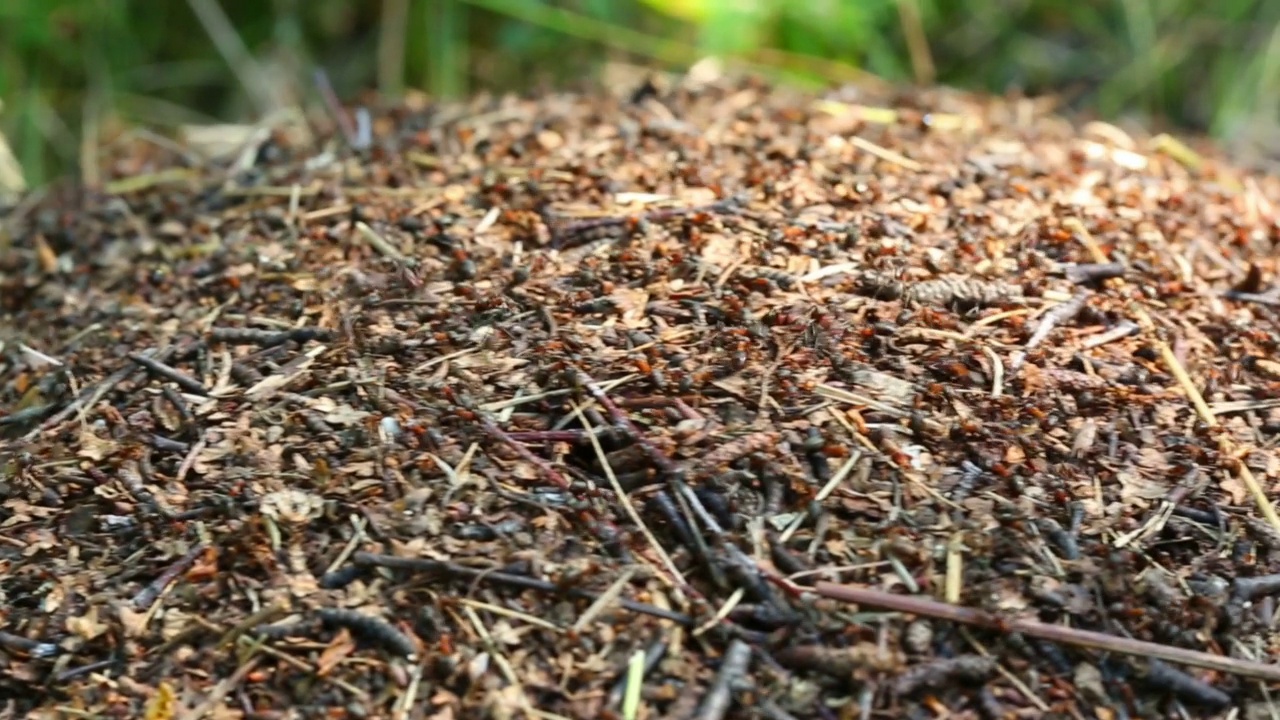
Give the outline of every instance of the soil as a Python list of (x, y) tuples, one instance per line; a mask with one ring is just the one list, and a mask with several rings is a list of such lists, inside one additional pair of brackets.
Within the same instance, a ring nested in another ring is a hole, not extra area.
[(35, 193), (4, 214), (0, 250), (0, 718), (1031, 718), (1274, 717), (1279, 589), (1280, 365), (1276, 360), (1276, 179), (1234, 168), (1209, 147), (1056, 117), (1046, 103), (928, 91), (807, 95), (744, 80), (687, 78), (606, 92), (435, 104), (418, 100), (375, 111), (365, 129), (344, 110), (252, 128), (237, 153), (208, 161), (196, 140), (180, 145), (145, 135), (103, 148), (102, 184)]

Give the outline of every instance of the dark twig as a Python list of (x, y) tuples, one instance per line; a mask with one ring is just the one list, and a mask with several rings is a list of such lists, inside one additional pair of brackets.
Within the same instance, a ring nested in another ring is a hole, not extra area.
[(124, 658), (113, 658), (90, 663), (80, 666), (66, 669), (54, 675), (53, 682), (56, 684), (64, 683), (87, 674), (94, 673), (110, 668), (117, 665), (124, 665)]
[(900, 695), (907, 695), (922, 689), (938, 689), (947, 683), (956, 681), (983, 682), (995, 671), (997, 663), (993, 658), (979, 655), (961, 655), (954, 657), (937, 659), (905, 670), (894, 679), (893, 685), (894, 691)]
[(1065, 275), (1068, 280), (1074, 284), (1081, 285), (1093, 284), (1107, 279), (1123, 277), (1126, 271), (1124, 264), (1117, 262), (1107, 263), (1084, 263), (1072, 265), (1066, 268)]
[(158, 450), (179, 453), (184, 453), (190, 450), (190, 446), (188, 443), (165, 437), (158, 434), (151, 434), (149, 439), (151, 446)]
[(194, 424), (194, 418), (188, 405), (181, 395), (170, 386), (166, 385), (161, 388), (162, 395), (174, 409), (178, 414), (183, 425), (184, 430), (188, 429)]
[[(646, 650), (644, 662), (644, 676), (654, 669), (665, 655), (668, 648), (667, 642), (658, 641), (651, 644)], [(628, 684), (628, 676), (625, 669), (621, 677), (615, 684), (609, 693), (606, 705), (610, 707), (617, 707), (621, 702), (626, 692)]]
[(1269, 306), (1280, 306), (1280, 295), (1272, 294), (1264, 294), (1244, 292), (1232, 290), (1223, 292), (1222, 297), (1225, 299), (1241, 302), (1245, 302)]
[(54, 406), (50, 404), (42, 404), (28, 407), (8, 415), (0, 417), (0, 426), (12, 424), (22, 424), (38, 420), (52, 410)]
[(569, 442), (574, 443), (582, 441), (586, 437), (584, 432), (580, 430), (545, 430), (541, 431), (507, 431), (507, 437), (516, 442)]
[(920, 597), (900, 595), (869, 588), (820, 582), (813, 589), (817, 595), (844, 602), (922, 616), (1010, 633), (1017, 633), (1058, 643), (1135, 656), (1141, 656), (1273, 682), (1280, 682), (1280, 665), (1271, 665), (1092, 631), (1016, 618), (1005, 618), (982, 611), (948, 604)]
[(60, 654), (61, 650), (56, 643), (44, 642), (33, 640), (11, 633), (0, 631), (0, 648), (10, 651), (26, 653), (36, 658), (45, 658)]
[(185, 374), (168, 365), (164, 362), (147, 356), (141, 353), (129, 353), (129, 359), (146, 369), (150, 373), (163, 379), (170, 380), (185, 390), (193, 394), (204, 396), (208, 396), (208, 391), (200, 381)]
[(167, 518), (173, 516), (172, 509), (161, 503), (157, 497), (146, 486), (141, 467), (139, 462), (130, 460), (122, 464), (117, 471), (117, 476), (132, 496), (156, 514)]
[(1152, 660), (1144, 673), (1139, 673), (1142, 680), (1152, 687), (1167, 691), (1186, 701), (1206, 707), (1223, 708), (1231, 703), (1231, 696), (1207, 683), (1167, 664), (1158, 660)]
[(292, 341), (301, 345), (311, 340), (326, 340), (332, 337), (329, 331), (316, 327), (302, 327), (281, 331), (231, 327), (212, 328), (208, 339), (212, 342), (220, 342), (239, 345), (251, 345), (263, 348), (270, 348)]
[(363, 639), (380, 645), (410, 660), (416, 659), (417, 648), (412, 639), (384, 619), (345, 609), (323, 608), (316, 612), (321, 621), (329, 626), (346, 628)]
[(194, 546), (185, 554), (173, 563), (152, 582), (141, 591), (135, 595), (131, 602), (134, 609), (140, 611), (150, 607), (160, 596), (166, 587), (180, 575), (188, 570), (205, 550), (205, 546), (199, 544)]
[(1280, 593), (1280, 574), (1271, 574), (1253, 577), (1237, 577), (1233, 582), (1233, 594), (1242, 600), (1252, 600), (1259, 597)]

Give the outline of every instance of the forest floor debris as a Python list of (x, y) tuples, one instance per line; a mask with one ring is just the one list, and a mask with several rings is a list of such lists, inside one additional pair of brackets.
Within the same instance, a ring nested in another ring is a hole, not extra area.
[(1280, 373), (1275, 372), (1278, 180), (1237, 170), (1207, 149), (1055, 117), (1035, 103), (928, 90), (878, 98), (849, 88), (818, 97), (729, 80), (633, 93), (481, 99), (449, 108), (417, 102), (379, 112), (359, 147), (323, 121), (274, 127), (229, 161), (205, 165), (145, 140), (108, 148), (105, 190), (57, 187), (0, 218), (0, 717), (288, 718), (673, 718), (1262, 717), (1280, 683), (1276, 625), (1280, 570)]

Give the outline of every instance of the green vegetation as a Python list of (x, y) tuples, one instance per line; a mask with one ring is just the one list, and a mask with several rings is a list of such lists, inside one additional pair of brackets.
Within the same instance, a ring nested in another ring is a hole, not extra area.
[(580, 80), (607, 59), (679, 68), (709, 54), (739, 59), (755, 70), (797, 81), (825, 83), (853, 80), (865, 71), (895, 82), (937, 82), (992, 91), (1058, 92), (1075, 107), (1091, 108), (1104, 117), (1158, 117), (1225, 137), (1275, 130), (1280, 113), (1280, 3), (1262, 0), (843, 0), (383, 0), (10, 0), (0, 4), (0, 127), (33, 185), (77, 164), (87, 150), (79, 140), (87, 133), (140, 124), (163, 128), (189, 122), (250, 117), (279, 102), (314, 96), (313, 70), (324, 68), (343, 97), (372, 87), (391, 95), (416, 87), (438, 96), (457, 96), (480, 89), (529, 91)]

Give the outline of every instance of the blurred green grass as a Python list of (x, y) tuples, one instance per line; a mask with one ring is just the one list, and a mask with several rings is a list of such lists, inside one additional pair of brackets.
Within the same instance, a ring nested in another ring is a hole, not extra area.
[(252, 118), (276, 105), (314, 96), (313, 71), (322, 67), (344, 98), (370, 88), (393, 98), (407, 88), (420, 88), (437, 97), (457, 97), (479, 90), (536, 91), (568, 82), (579, 85), (607, 60), (625, 60), (676, 70), (710, 54), (746, 61), (755, 69), (794, 81), (822, 84), (851, 80), (864, 71), (896, 83), (933, 83), (997, 92), (1057, 93), (1104, 118), (1135, 117), (1208, 132), (1229, 140), (1276, 138), (1280, 117), (1280, 2), (1265, 0), (900, 0), (393, 0), (360, 3), (340, 0), (10, 0), (0, 5), (0, 126), (32, 186), (74, 169), (94, 150), (83, 138), (109, 129), (140, 125), (165, 129), (184, 123)]

